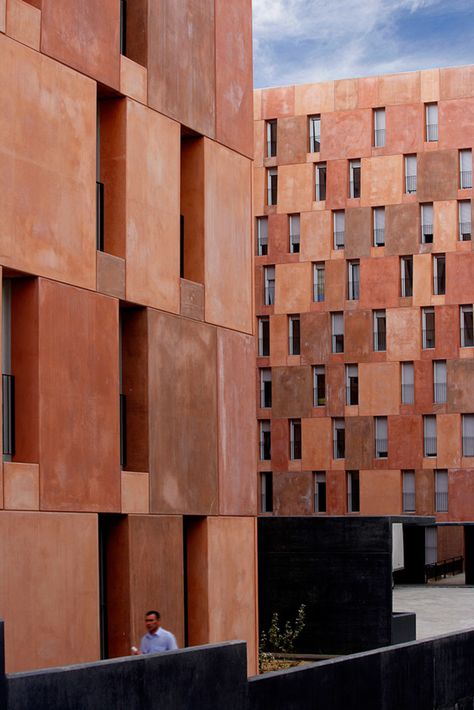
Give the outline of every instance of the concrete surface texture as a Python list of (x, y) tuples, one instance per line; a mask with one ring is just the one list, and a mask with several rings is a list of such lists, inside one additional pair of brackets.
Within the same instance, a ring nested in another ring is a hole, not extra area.
[(416, 613), (416, 626), (417, 640), (474, 628), (474, 587), (454, 586), (455, 582), (462, 583), (462, 575), (458, 577), (452, 577), (447, 584), (444, 579), (437, 584), (401, 586), (396, 586), (393, 592), (393, 611), (408, 611)]

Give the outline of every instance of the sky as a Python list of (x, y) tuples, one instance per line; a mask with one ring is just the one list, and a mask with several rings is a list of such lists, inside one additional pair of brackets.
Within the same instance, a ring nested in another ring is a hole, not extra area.
[(253, 0), (254, 66), (254, 83), (257, 88), (381, 74), (474, 63), (474, 0)]

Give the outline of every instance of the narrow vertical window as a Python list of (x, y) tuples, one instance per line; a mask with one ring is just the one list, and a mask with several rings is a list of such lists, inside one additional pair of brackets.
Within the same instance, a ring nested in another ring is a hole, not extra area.
[(127, 0), (120, 0), (120, 54), (126, 56), (126, 47), (127, 25)]
[(375, 247), (381, 247), (385, 245), (385, 207), (374, 207), (373, 210), (373, 243)]
[(101, 171), (100, 167), (101, 147), (100, 114), (100, 101), (97, 99), (96, 126), (96, 249), (99, 251), (104, 251), (105, 246), (104, 223), (105, 225), (104, 212), (105, 197), (104, 192), (104, 184), (101, 180)]
[(11, 279), (4, 278), (2, 285), (2, 403), (3, 461), (11, 461), (15, 451), (15, 398), (14, 377), (12, 373), (11, 346), (11, 334), (12, 330), (11, 323)]
[(267, 170), (267, 204), (270, 206), (277, 204), (278, 182), (278, 173), (277, 168), (271, 168)]
[(387, 416), (377, 416), (375, 419), (375, 458), (387, 458), (388, 454), (388, 441)]
[(401, 289), (401, 297), (411, 297), (413, 294), (413, 256), (405, 256), (400, 258)]
[(315, 201), (326, 201), (326, 163), (320, 163), (316, 164), (315, 171)]
[(361, 190), (361, 164), (360, 160), (351, 160), (349, 163), (350, 180), (349, 185), (349, 198), (359, 198)]
[(474, 414), (462, 414), (462, 448), (464, 457), (474, 457)]
[(313, 406), (318, 407), (325, 406), (326, 402), (325, 366), (323, 365), (319, 365), (313, 367)]
[(267, 144), (267, 157), (275, 157), (277, 154), (277, 119), (271, 119), (266, 122)]
[(324, 301), (325, 289), (325, 266), (323, 262), (319, 262), (314, 264), (313, 271), (313, 300), (316, 302), (320, 302)]
[(433, 291), (434, 295), (445, 295), (446, 289), (446, 258), (444, 254), (440, 255), (433, 255)]
[(421, 242), (426, 244), (433, 243), (433, 204), (431, 203), (421, 204)]
[(263, 472), (260, 474), (261, 494), (261, 513), (268, 513), (273, 512), (273, 474), (270, 472)]
[(459, 241), (471, 241), (471, 200), (464, 200), (459, 202), (458, 214), (459, 230)]
[(258, 350), (259, 356), (264, 357), (268, 357), (270, 354), (270, 323), (268, 317), (259, 317), (258, 322)]
[(257, 256), (264, 256), (268, 254), (268, 217), (257, 217)]
[(385, 147), (385, 108), (380, 108), (378, 109), (374, 109), (373, 113), (374, 125), (374, 147)]
[(313, 153), (316, 152), (320, 152), (320, 115), (309, 116), (309, 152)]
[(331, 313), (332, 329), (332, 353), (339, 353), (344, 352), (344, 317), (342, 312)]
[(423, 349), (431, 349), (435, 348), (435, 311), (433, 307), (427, 307), (422, 309), (422, 345)]
[(345, 458), (345, 422), (343, 418), (333, 418), (333, 459), (341, 459)]
[(472, 150), (470, 149), (459, 150), (460, 174), (460, 178), (459, 183), (460, 189), (472, 189)]
[(260, 420), (260, 460), (271, 460), (271, 424), (270, 420)]
[(347, 483), (347, 510), (349, 513), (354, 512), (360, 512), (360, 496), (359, 471), (348, 471), (346, 475)]
[(402, 508), (403, 512), (411, 513), (416, 511), (416, 506), (415, 473), (412, 471), (402, 471)]
[(438, 107), (437, 103), (432, 103), (428, 104), (425, 104), (425, 137), (427, 142), (432, 142), (438, 140)]
[(374, 351), (386, 351), (386, 314), (385, 310), (375, 310), (373, 313), (373, 335)]
[(462, 305), (460, 308), (460, 337), (461, 347), (473, 347), (474, 345), (473, 309), (473, 305)]
[(314, 485), (314, 513), (322, 513), (326, 512), (327, 507), (326, 500), (326, 472), (322, 471), (313, 471)]
[(414, 367), (413, 362), (401, 362), (401, 402), (404, 404), (414, 404)]
[(437, 440), (436, 417), (435, 415), (426, 415), (423, 417), (424, 433), (424, 457), (435, 457), (437, 454)]
[(412, 194), (416, 193), (417, 187), (417, 155), (405, 155), (405, 192), (408, 194)]
[(433, 363), (433, 402), (439, 404), (447, 402), (447, 375), (446, 360), (435, 360)]
[(300, 355), (300, 319), (299, 315), (291, 315), (288, 320), (289, 332), (289, 355)]
[(275, 301), (275, 266), (264, 266), (264, 305), (273, 305)]
[(345, 211), (343, 210), (333, 211), (333, 248), (336, 250), (344, 249), (345, 243)]
[(300, 253), (300, 214), (295, 214), (293, 215), (289, 215), (289, 239), (290, 253)]
[(346, 366), (346, 405), (358, 405), (359, 401), (358, 392), (359, 394), (358, 381), (358, 364), (351, 364)]
[(359, 260), (352, 261), (347, 261), (348, 280), (347, 289), (348, 300), (359, 300), (360, 286), (360, 267)]
[(447, 470), (435, 470), (435, 512), (448, 512), (448, 474)]
[(301, 453), (302, 449), (301, 444), (301, 419), (290, 419), (290, 460), (297, 460), (301, 459)]
[(272, 377), (271, 368), (262, 368), (260, 371), (260, 408), (271, 408), (272, 404)]

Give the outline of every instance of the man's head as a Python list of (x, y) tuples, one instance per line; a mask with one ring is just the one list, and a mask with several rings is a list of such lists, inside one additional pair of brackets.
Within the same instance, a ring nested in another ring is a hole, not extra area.
[(160, 614), (157, 610), (152, 610), (145, 613), (145, 623), (148, 633), (156, 633), (161, 624), (160, 618)]

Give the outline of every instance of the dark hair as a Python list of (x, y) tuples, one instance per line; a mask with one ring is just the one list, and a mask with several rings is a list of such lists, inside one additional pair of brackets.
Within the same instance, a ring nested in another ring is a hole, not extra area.
[(160, 614), (158, 611), (154, 610), (151, 610), (146, 612), (145, 616), (154, 615), (155, 615), (157, 619), (160, 619)]

